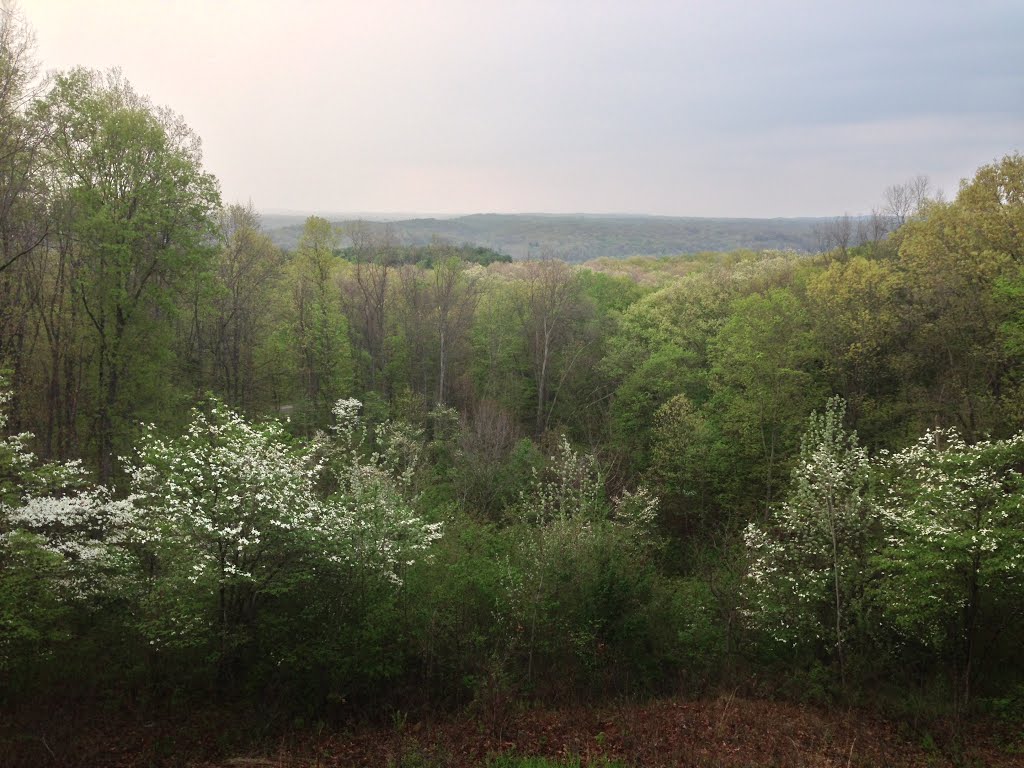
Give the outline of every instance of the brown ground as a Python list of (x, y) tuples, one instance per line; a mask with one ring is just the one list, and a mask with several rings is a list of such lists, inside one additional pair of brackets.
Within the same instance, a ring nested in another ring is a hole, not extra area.
[(71, 766), (191, 766), (195, 768), (303, 768), (317, 766), (424, 768), (483, 766), (493, 756), (505, 753), (579, 760), (585, 765), (607, 759), (642, 768), (665, 766), (779, 767), (988, 766), (1024, 766), (1024, 729), (980, 724), (966, 725), (955, 738), (950, 727), (935, 723), (927, 730), (893, 724), (862, 713), (820, 710), (783, 703), (724, 697), (702, 701), (665, 700), (652, 703), (466, 716), (433, 723), (409, 723), (397, 718), (391, 727), (361, 727), (348, 731), (298, 730), (285, 737), (264, 738), (264, 749), (240, 749), (214, 719), (197, 713), (186, 722), (118, 724), (110, 720), (49, 726), (50, 733), (15, 733), (9, 721), (0, 732), (0, 766)]

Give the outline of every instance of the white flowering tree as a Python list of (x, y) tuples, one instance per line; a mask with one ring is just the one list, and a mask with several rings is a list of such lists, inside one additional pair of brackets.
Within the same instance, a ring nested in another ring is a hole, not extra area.
[[(358, 427), (358, 401), (342, 401), (334, 407), (339, 423), (335, 434), (304, 443), (290, 438), (279, 423), (250, 424), (216, 400), (195, 413), (183, 436), (164, 440), (151, 429), (144, 433), (132, 471), (133, 502), (149, 519), (145, 549), (153, 560), (143, 628), (154, 647), (214, 647), (223, 673), (243, 646), (255, 639), (262, 607), (276, 598), (275, 609), (288, 610), (300, 605), (313, 614), (322, 610), (310, 604), (318, 599), (337, 602), (344, 592), (323, 587), (378, 575), (395, 584), (401, 568), (407, 566), (440, 535), (439, 527), (416, 518), (408, 490), (415, 464), (406, 451), (416, 440), (398, 427), (387, 426), (378, 440), (384, 447), (375, 452), (363, 452)], [(275, 645), (289, 641), (288, 628), (282, 628)], [(341, 626), (326, 628), (342, 635)]]
[(332, 411), (336, 421), (330, 437), (320, 441), (320, 479), (327, 492), (316, 529), (324, 544), (345, 542), (343, 561), (336, 556), (332, 560), (374, 570), (395, 584), (401, 583), (401, 570), (410, 565), (441, 536), (441, 523), (424, 521), (415, 511), (414, 479), (423, 445), (423, 431), (401, 422), (388, 422), (375, 426), (364, 425), (360, 417), (361, 403), (353, 398), (336, 401)]
[(638, 535), (651, 534), (657, 517), (658, 501), (643, 485), (632, 492), (628, 490), (609, 502), (605, 490), (605, 481), (594, 455), (577, 452), (563, 435), (544, 473), (534, 471), (530, 488), (520, 496), (517, 512), (524, 521), (544, 525), (571, 518), (592, 522), (607, 520)]
[(879, 504), (888, 532), (886, 545), (876, 564), (881, 574), (879, 597), (898, 633), (939, 653), (952, 666), (958, 680), (953, 700), (958, 709), (969, 703), (975, 664), (986, 649), (981, 645), (1024, 617), (1024, 444), (1024, 432), (1009, 439), (967, 444), (955, 430), (931, 431), (909, 448), (883, 459), (880, 468), (885, 478), (885, 491)]
[(749, 562), (747, 586), (750, 619), (780, 641), (796, 644), (814, 639), (832, 649), (841, 677), (845, 679), (844, 644), (865, 586), (871, 516), (867, 495), (870, 466), (866, 452), (858, 443), (856, 435), (843, 429), (845, 402), (840, 398), (831, 398), (823, 412), (811, 414), (802, 442), (799, 459), (792, 473), (792, 486), (787, 500), (776, 509), (767, 524), (750, 524), (745, 533)]
[[(86, 476), (78, 462), (42, 464), (28, 447), (30, 432), (0, 437), (0, 670), (8, 670), (28, 653), (37, 658), (48, 653), (48, 641), (63, 637), (69, 605), (112, 589), (125, 570), (126, 562), (117, 543), (125, 507), (110, 504), (104, 489), (83, 489)], [(6, 409), (11, 393), (0, 388), (0, 434), (8, 424)]]
[(265, 595), (287, 588), (293, 567), (303, 559), (302, 541), (319, 516), (319, 502), (314, 491), (315, 469), (302, 446), (295, 446), (277, 422), (251, 425), (217, 401), (195, 412), (183, 435), (167, 440), (148, 427), (143, 433), (131, 471), (133, 502), (147, 513), (147, 551), (153, 560), (143, 628), (153, 646), (190, 646), (215, 641), (222, 661), (230, 655), (233, 647), (246, 641), (246, 631)]

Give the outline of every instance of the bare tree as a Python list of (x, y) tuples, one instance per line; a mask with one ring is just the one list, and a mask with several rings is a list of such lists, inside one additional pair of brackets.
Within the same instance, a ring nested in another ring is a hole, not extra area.
[(437, 402), (443, 406), (448, 403), (449, 373), (454, 348), (463, 340), (470, 327), (478, 298), (478, 285), (476, 280), (465, 277), (464, 264), (456, 255), (449, 255), (434, 262), (433, 269), (432, 304), (435, 309), (435, 320), (438, 342), (438, 379)]
[(376, 391), (382, 384), (382, 375), (386, 366), (385, 349), (389, 287), (392, 275), (394, 234), (388, 227), (378, 236), (365, 222), (356, 222), (348, 226), (347, 233), (353, 244), (352, 250), (355, 262), (353, 279), (346, 286), (347, 298), (346, 305), (356, 341), (367, 357), (367, 386)]
[(891, 218), (891, 230), (899, 229), (912, 216), (919, 212), (929, 197), (930, 182), (927, 176), (919, 175), (901, 184), (892, 185), (886, 188), (884, 195), (885, 200), (883, 210), (884, 214)]
[(81, 309), (74, 297), (74, 285), (78, 279), (79, 263), (73, 236), (68, 234), (65, 227), (57, 226), (47, 240), (45, 248), (38, 248), (25, 256), (12, 272), (21, 278), (31, 310), (32, 335), (36, 340), (36, 349), (32, 354), (32, 386), (37, 390), (42, 413), (37, 414), (33, 428), (39, 435), (43, 456), (68, 458), (78, 453), (79, 443), (77, 428), (79, 406), (84, 374), (88, 363), (88, 354), (83, 347), (80, 329)]
[(49, 232), (48, 197), (42, 164), (39, 160), (43, 130), (27, 109), (39, 92), (34, 34), (14, 3), (2, 0), (0, 4), (0, 368), (10, 368), (15, 399), (11, 406), (11, 427), (19, 429), (22, 419), (21, 395), (24, 391), (24, 357), (28, 328), (27, 304), (31, 292), (25, 282), (26, 274), (15, 274), (17, 263), (42, 246)]
[(407, 264), (397, 269), (397, 296), (395, 316), (404, 340), (408, 362), (408, 380), (412, 389), (417, 392), (427, 403), (433, 390), (433, 384), (430, 373), (431, 300), (423, 269), (417, 265)]
[[(575, 272), (564, 262), (552, 259), (527, 263), (525, 280), (516, 308), (526, 340), (536, 389), (535, 432), (539, 436), (547, 428), (549, 413), (549, 399), (553, 395), (554, 360), (571, 338), (571, 324), (576, 313), (579, 283)], [(571, 368), (573, 361), (568, 361), (566, 365)]]
[(216, 260), (215, 280), (218, 290), (213, 296), (210, 316), (207, 323), (204, 346), (208, 348), (214, 370), (214, 380), (232, 406), (252, 409), (257, 379), (255, 352), (266, 323), (265, 307), (270, 286), (280, 275), (283, 264), (283, 254), (261, 230), (259, 217), (251, 202), (245, 206), (233, 204), (219, 213), (219, 235), (221, 247)]
[(820, 251), (827, 254), (836, 253), (840, 259), (845, 260), (855, 235), (855, 229), (853, 220), (847, 213), (842, 216), (830, 219), (815, 228)]

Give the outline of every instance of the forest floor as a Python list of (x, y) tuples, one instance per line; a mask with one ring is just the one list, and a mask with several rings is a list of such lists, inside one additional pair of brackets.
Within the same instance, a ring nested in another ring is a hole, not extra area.
[[(46, 733), (13, 732), (11, 721), (0, 723), (0, 765), (84, 767), (177, 766), (196, 768), (306, 768), (334, 766), (380, 768), (457, 768), (492, 765), (673, 767), (678, 766), (755, 768), (760, 766), (874, 768), (886, 766), (1024, 766), (1024, 726), (974, 722), (956, 731), (947, 723), (931, 722), (928, 727), (894, 723), (863, 712), (819, 709), (778, 702), (722, 697), (710, 700), (690, 701), (675, 699), (587, 708), (545, 709), (460, 716), (434, 722), (411, 722), (396, 716), (390, 726), (359, 726), (344, 730), (292, 728), (287, 735), (261, 738), (262, 748), (244, 747), (219, 716), (195, 712), (182, 721), (127, 724), (108, 717), (89, 722), (63, 720)], [(510, 756), (531, 756), (545, 760), (516, 762)]]

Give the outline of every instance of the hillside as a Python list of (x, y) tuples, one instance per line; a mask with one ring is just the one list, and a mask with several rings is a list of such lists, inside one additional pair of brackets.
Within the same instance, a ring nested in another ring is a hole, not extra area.
[[(485, 246), (520, 259), (549, 255), (576, 262), (602, 257), (654, 256), (741, 249), (816, 251), (818, 239), (814, 229), (822, 220), (809, 218), (787, 219), (746, 219), (600, 215), (476, 214), (452, 218), (422, 218), (391, 221), (365, 221), (366, 226), (379, 232), (389, 229), (401, 244), (424, 245), (434, 238)], [(300, 216), (264, 215), (264, 226), (276, 244), (287, 249), (296, 248), (304, 220)], [(335, 219), (343, 227), (352, 219)]]

